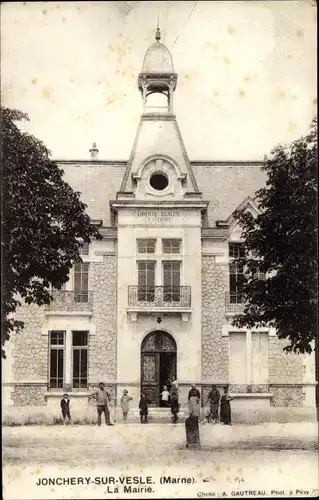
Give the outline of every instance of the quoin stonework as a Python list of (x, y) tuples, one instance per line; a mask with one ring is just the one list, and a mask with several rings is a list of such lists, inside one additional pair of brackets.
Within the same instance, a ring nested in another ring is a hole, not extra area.
[(97, 144), (92, 145), (89, 159), (58, 162), (65, 173), (65, 179), (81, 196), (94, 223), (98, 226), (103, 239), (82, 247), (82, 263), (76, 264), (63, 288), (53, 292), (54, 300), (46, 307), (22, 305), (16, 315), (26, 323), (22, 334), (14, 335), (6, 347), (7, 359), (3, 364), (3, 402), (4, 406), (57, 408), (62, 393), (69, 392), (73, 408), (84, 409), (93, 404), (88, 397), (101, 381), (105, 382), (117, 407), (123, 390), (128, 389), (132, 398), (132, 409), (137, 408), (141, 391), (145, 392), (154, 408), (160, 407), (160, 392), (174, 380), (178, 379), (181, 405), (186, 407), (190, 384), (195, 383), (205, 397), (212, 383), (221, 387), (229, 383), (234, 407), (251, 404), (258, 408), (277, 407), (315, 407), (315, 384), (314, 357), (283, 353), (284, 342), (279, 340), (272, 329), (239, 329), (232, 326), (232, 317), (244, 309), (241, 293), (241, 270), (232, 262), (241, 252), (241, 230), (234, 221), (233, 212), (239, 207), (258, 215), (254, 194), (266, 181), (261, 162), (189, 161), (174, 112), (174, 96), (178, 81), (170, 52), (161, 41), (158, 29), (156, 39), (146, 52), (138, 82), (143, 108), (131, 155), (127, 161), (104, 161), (99, 159)]

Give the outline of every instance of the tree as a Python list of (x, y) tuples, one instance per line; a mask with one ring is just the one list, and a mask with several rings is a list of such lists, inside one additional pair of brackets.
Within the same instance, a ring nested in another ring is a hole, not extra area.
[(81, 261), (79, 251), (83, 243), (90, 243), (92, 238), (102, 238), (85, 211), (86, 205), (80, 201), (80, 193), (74, 191), (63, 179), (63, 172), (49, 157), (50, 153), (41, 141), (29, 134), (21, 131), (16, 123), (29, 119), (27, 115), (17, 110), (1, 108), (2, 140), (2, 178), (1, 189), (2, 211), (2, 263), (3, 276), (2, 291), (2, 314), (1, 323), (2, 357), (6, 357), (3, 346), (13, 332), (19, 332), (24, 326), (23, 322), (15, 320), (14, 314), (22, 299), (28, 304), (35, 303), (40, 306), (49, 303), (52, 299), (51, 288), (60, 288), (68, 279), (69, 272), (75, 261)]
[(237, 211), (235, 218), (242, 228), (243, 248), (243, 256), (237, 260), (237, 264), (245, 267), (242, 294), (245, 306), (243, 315), (237, 315), (234, 319), (233, 324), (240, 327), (270, 326), (276, 328), (279, 339), (287, 339), (290, 343), (283, 349), (287, 352), (308, 353), (312, 351), (311, 343), (316, 339), (317, 331), (317, 151), (317, 118), (312, 122), (309, 134), (294, 142), (288, 147), (279, 146), (273, 150), (271, 156), (265, 163), (263, 169), (268, 175), (266, 186), (256, 192), (256, 202), (260, 209), (259, 215), (255, 219), (249, 212)]

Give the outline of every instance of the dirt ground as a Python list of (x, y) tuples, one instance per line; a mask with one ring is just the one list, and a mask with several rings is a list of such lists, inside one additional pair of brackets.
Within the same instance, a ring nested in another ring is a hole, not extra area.
[[(317, 425), (312, 423), (296, 424), (269, 424), (255, 426), (237, 425), (230, 427), (218, 425), (200, 426), (201, 450), (191, 450), (185, 448), (185, 428), (183, 424), (174, 425), (162, 424), (118, 424), (112, 427), (102, 426), (27, 426), (3, 428), (3, 466), (4, 499), (17, 500), (95, 498), (192, 498), (200, 496), (222, 496), (225, 491), (232, 495), (240, 490), (251, 488), (265, 491), (266, 496), (307, 496), (315, 496), (318, 489)], [(108, 481), (114, 477), (140, 476), (143, 480), (147, 474), (153, 479), (152, 494), (131, 493), (123, 495), (123, 486), (119, 486), (117, 491), (111, 486), (96, 485), (96, 480), (103, 478)], [(50, 487), (40, 482), (60, 478), (88, 481), (88, 485), (56, 486)], [(191, 478), (194, 484), (184, 485), (161, 484), (162, 475)]]
[[(189, 454), (185, 447), (186, 439), (184, 425), (152, 424), (117, 424), (112, 427), (103, 426), (39, 426), (7, 427), (3, 428), (3, 463), (20, 464), (40, 463), (78, 465), (80, 456), (81, 463), (98, 464), (102, 461), (109, 464), (122, 463), (124, 458), (128, 457), (144, 461), (147, 457), (153, 464), (161, 464), (169, 460), (176, 461), (182, 456), (186, 459)], [(200, 433), (203, 458), (213, 452), (227, 450), (231, 451), (246, 450), (315, 450), (317, 446), (317, 424), (307, 423), (303, 424), (267, 424), (255, 426), (235, 425), (231, 427), (219, 425), (210, 425), (200, 426)]]

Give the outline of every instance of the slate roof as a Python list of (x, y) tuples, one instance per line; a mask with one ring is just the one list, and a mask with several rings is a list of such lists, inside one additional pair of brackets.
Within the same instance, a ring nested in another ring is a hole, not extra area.
[[(191, 161), (191, 165), (199, 190), (202, 194), (203, 201), (209, 201), (208, 216), (208, 226), (216, 227), (216, 220), (225, 221), (244, 199), (250, 196), (254, 198), (255, 192), (266, 183), (266, 175), (261, 170), (262, 162), (201, 162)], [(127, 163), (123, 161), (56, 161), (64, 171), (64, 180), (70, 184), (74, 190), (81, 192), (81, 198), (88, 206), (87, 210), (92, 219), (103, 219), (103, 226), (108, 227), (112, 225), (110, 215), (109, 201), (116, 199), (116, 194), (120, 189)]]
[(64, 171), (63, 179), (70, 184), (75, 191), (81, 192), (81, 199), (87, 206), (87, 211), (92, 219), (103, 219), (103, 226), (111, 226), (109, 201), (115, 199), (116, 194), (119, 190), (126, 168), (126, 162), (106, 162), (102, 163), (80, 162), (75, 163), (57, 162)]
[(217, 220), (225, 221), (240, 204), (243, 200), (249, 196), (254, 198), (256, 191), (265, 185), (266, 179), (265, 173), (261, 171), (262, 163), (237, 163), (224, 165), (223, 163), (217, 164), (209, 163), (203, 164), (190, 162), (196, 179), (199, 190), (202, 194), (205, 201), (210, 201), (208, 208), (208, 218), (209, 226), (215, 226)]

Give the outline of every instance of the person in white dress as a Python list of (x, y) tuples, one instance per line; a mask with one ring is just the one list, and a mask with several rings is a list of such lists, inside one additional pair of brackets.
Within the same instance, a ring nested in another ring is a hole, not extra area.
[(169, 406), (169, 391), (167, 390), (167, 386), (165, 385), (161, 394), (161, 398), (162, 406), (167, 407)]

